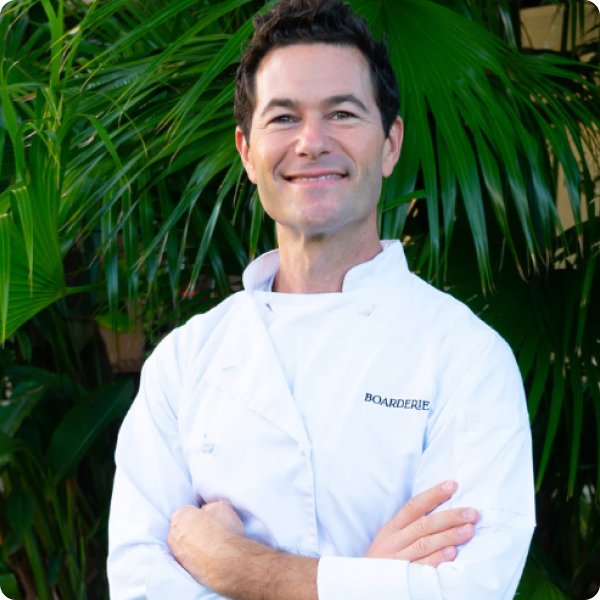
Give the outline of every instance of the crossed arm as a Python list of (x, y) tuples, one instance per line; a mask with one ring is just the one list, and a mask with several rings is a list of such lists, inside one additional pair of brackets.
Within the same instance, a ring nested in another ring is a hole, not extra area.
[[(243, 525), (234, 509), (224, 502), (212, 502), (201, 507), (183, 506), (172, 515), (168, 543), (175, 558), (198, 582), (223, 596), (237, 600), (318, 600), (317, 585), (318, 559), (292, 555), (245, 538)], [(473, 537), (474, 531), (473, 523), (478, 520), (477, 510), (460, 508), (428, 514), (451, 497), (455, 489), (455, 482), (448, 481), (418, 495), (404, 505), (393, 518), (380, 529), (366, 554), (365, 558), (394, 558), (436, 567), (444, 562), (452, 561), (456, 555), (455, 545), (463, 544)]]
[[(433, 424), (413, 483), (414, 497), (377, 534), (364, 557), (323, 556), (319, 560), (287, 554), (245, 539), (236, 515), (220, 504), (207, 504), (200, 509), (182, 449), (178, 417), (181, 382), (177, 367), (176, 337), (168, 335), (144, 366), (139, 394), (123, 424), (116, 453), (117, 465), (109, 525), (108, 576), (112, 600), (218, 600), (227, 595), (234, 600), (316, 598), (317, 588), (321, 600), (357, 600), (372, 596), (384, 600), (511, 600), (524, 565), (535, 522), (530, 435), (520, 375), (508, 348), (485, 347), (472, 362), (478, 377), (463, 378), (447, 402), (455, 410)], [(430, 498), (417, 493), (448, 476), (459, 482), (459, 489), (449, 502), (451, 512), (436, 509), (454, 493), (435, 488)], [(462, 510), (453, 508), (459, 504), (478, 508), (463, 538), (457, 537)], [(443, 549), (450, 548), (451, 555), (444, 560)]]

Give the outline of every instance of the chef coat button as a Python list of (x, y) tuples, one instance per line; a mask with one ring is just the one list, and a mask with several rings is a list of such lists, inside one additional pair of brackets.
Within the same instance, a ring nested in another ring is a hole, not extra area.
[(374, 305), (372, 304), (364, 304), (360, 306), (358, 311), (360, 315), (366, 316), (370, 315), (373, 309)]
[(211, 453), (214, 447), (214, 444), (208, 440), (206, 436), (205, 436), (200, 447), (201, 451), (205, 453)]

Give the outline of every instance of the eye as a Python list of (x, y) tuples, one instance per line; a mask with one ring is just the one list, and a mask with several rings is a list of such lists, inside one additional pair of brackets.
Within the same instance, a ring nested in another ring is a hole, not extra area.
[(293, 122), (292, 116), (288, 115), (280, 115), (271, 120), (270, 123), (289, 123)]
[(337, 120), (343, 120), (357, 116), (347, 111), (337, 111), (333, 113), (332, 118), (336, 119)]

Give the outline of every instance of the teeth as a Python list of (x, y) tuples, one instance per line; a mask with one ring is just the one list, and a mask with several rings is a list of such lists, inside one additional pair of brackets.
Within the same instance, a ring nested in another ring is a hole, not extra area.
[(343, 175), (335, 174), (329, 174), (331, 175), (326, 175), (318, 177), (303, 177), (291, 178), (292, 181), (316, 181), (326, 179), (339, 179), (343, 178)]

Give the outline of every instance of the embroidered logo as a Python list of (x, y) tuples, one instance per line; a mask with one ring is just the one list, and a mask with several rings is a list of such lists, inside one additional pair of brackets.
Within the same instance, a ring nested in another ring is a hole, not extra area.
[(430, 401), (419, 399), (405, 399), (383, 398), (378, 395), (373, 395), (369, 393), (366, 393), (365, 398), (365, 402), (371, 402), (374, 404), (395, 408), (414, 410), (429, 410)]

